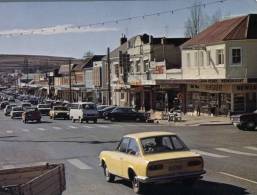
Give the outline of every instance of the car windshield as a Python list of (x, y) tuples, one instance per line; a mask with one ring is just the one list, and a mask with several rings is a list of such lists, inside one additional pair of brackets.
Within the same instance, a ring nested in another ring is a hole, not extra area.
[(23, 111), (22, 107), (15, 107), (14, 106), (13, 111)]
[(82, 107), (84, 109), (96, 109), (96, 108), (95, 104), (83, 104)]
[(38, 108), (50, 108), (50, 105), (46, 104), (42, 105), (44, 104), (40, 105), (38, 105)]
[(168, 135), (166, 136), (161, 136), (149, 137), (141, 139), (141, 143), (143, 150), (145, 154), (152, 154), (168, 152), (181, 151), (185, 151), (189, 149), (187, 147), (177, 136), (173, 135)]
[(65, 107), (54, 107), (54, 110), (59, 111), (66, 111), (69, 110)]

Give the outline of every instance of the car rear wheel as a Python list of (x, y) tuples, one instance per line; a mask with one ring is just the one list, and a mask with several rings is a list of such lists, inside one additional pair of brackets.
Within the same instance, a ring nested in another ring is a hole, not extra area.
[(116, 121), (116, 118), (115, 117), (111, 117), (110, 121), (111, 120), (112, 121)]
[(95, 125), (97, 123), (97, 119), (95, 119), (94, 121)]
[(249, 121), (246, 125), (247, 130), (252, 130), (250, 131), (255, 130), (256, 126), (254, 122), (253, 121)]
[(142, 193), (144, 189), (144, 184), (139, 181), (136, 176), (137, 175), (134, 175), (132, 181), (132, 187), (134, 192), (138, 194)]
[(104, 164), (103, 166), (105, 178), (107, 182), (114, 182), (115, 178), (115, 175), (111, 174), (108, 169), (108, 167)]

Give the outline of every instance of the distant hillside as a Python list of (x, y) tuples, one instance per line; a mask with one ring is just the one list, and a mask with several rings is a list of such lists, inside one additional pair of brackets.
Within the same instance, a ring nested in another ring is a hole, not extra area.
[(19, 70), (23, 72), (27, 72), (28, 69), (30, 73), (31, 72), (42, 71), (42, 72), (51, 71), (57, 68), (61, 65), (64, 64), (68, 64), (70, 58), (71, 59), (72, 59), (72, 63), (79, 63), (77, 62), (82, 60), (80, 60), (72, 58), (65, 57), (51, 56), (29, 55), (10, 55), (0, 54), (0, 72), (14, 72), (15, 70)]

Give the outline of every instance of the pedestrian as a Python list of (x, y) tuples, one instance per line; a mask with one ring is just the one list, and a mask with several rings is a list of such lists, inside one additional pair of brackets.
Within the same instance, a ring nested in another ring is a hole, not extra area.
[(200, 103), (198, 103), (197, 108), (197, 116), (200, 116), (201, 108), (200, 107)]

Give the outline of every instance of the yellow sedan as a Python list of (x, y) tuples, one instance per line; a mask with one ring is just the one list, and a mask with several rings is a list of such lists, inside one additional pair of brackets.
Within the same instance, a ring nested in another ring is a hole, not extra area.
[(143, 133), (139, 133), (127, 135), (122, 138), (115, 151), (102, 151), (99, 156), (100, 160), (100, 165), (104, 171), (105, 177), (108, 182), (113, 182), (116, 176), (132, 181), (133, 192), (140, 193), (144, 190), (145, 184), (154, 183), (159, 183), (175, 181), (181, 181), (185, 184), (190, 185), (194, 184), (197, 180), (201, 179), (204, 173), (205, 175), (203, 158), (198, 154), (191, 152), (188, 148), (176, 134), (168, 132), (145, 132)]

